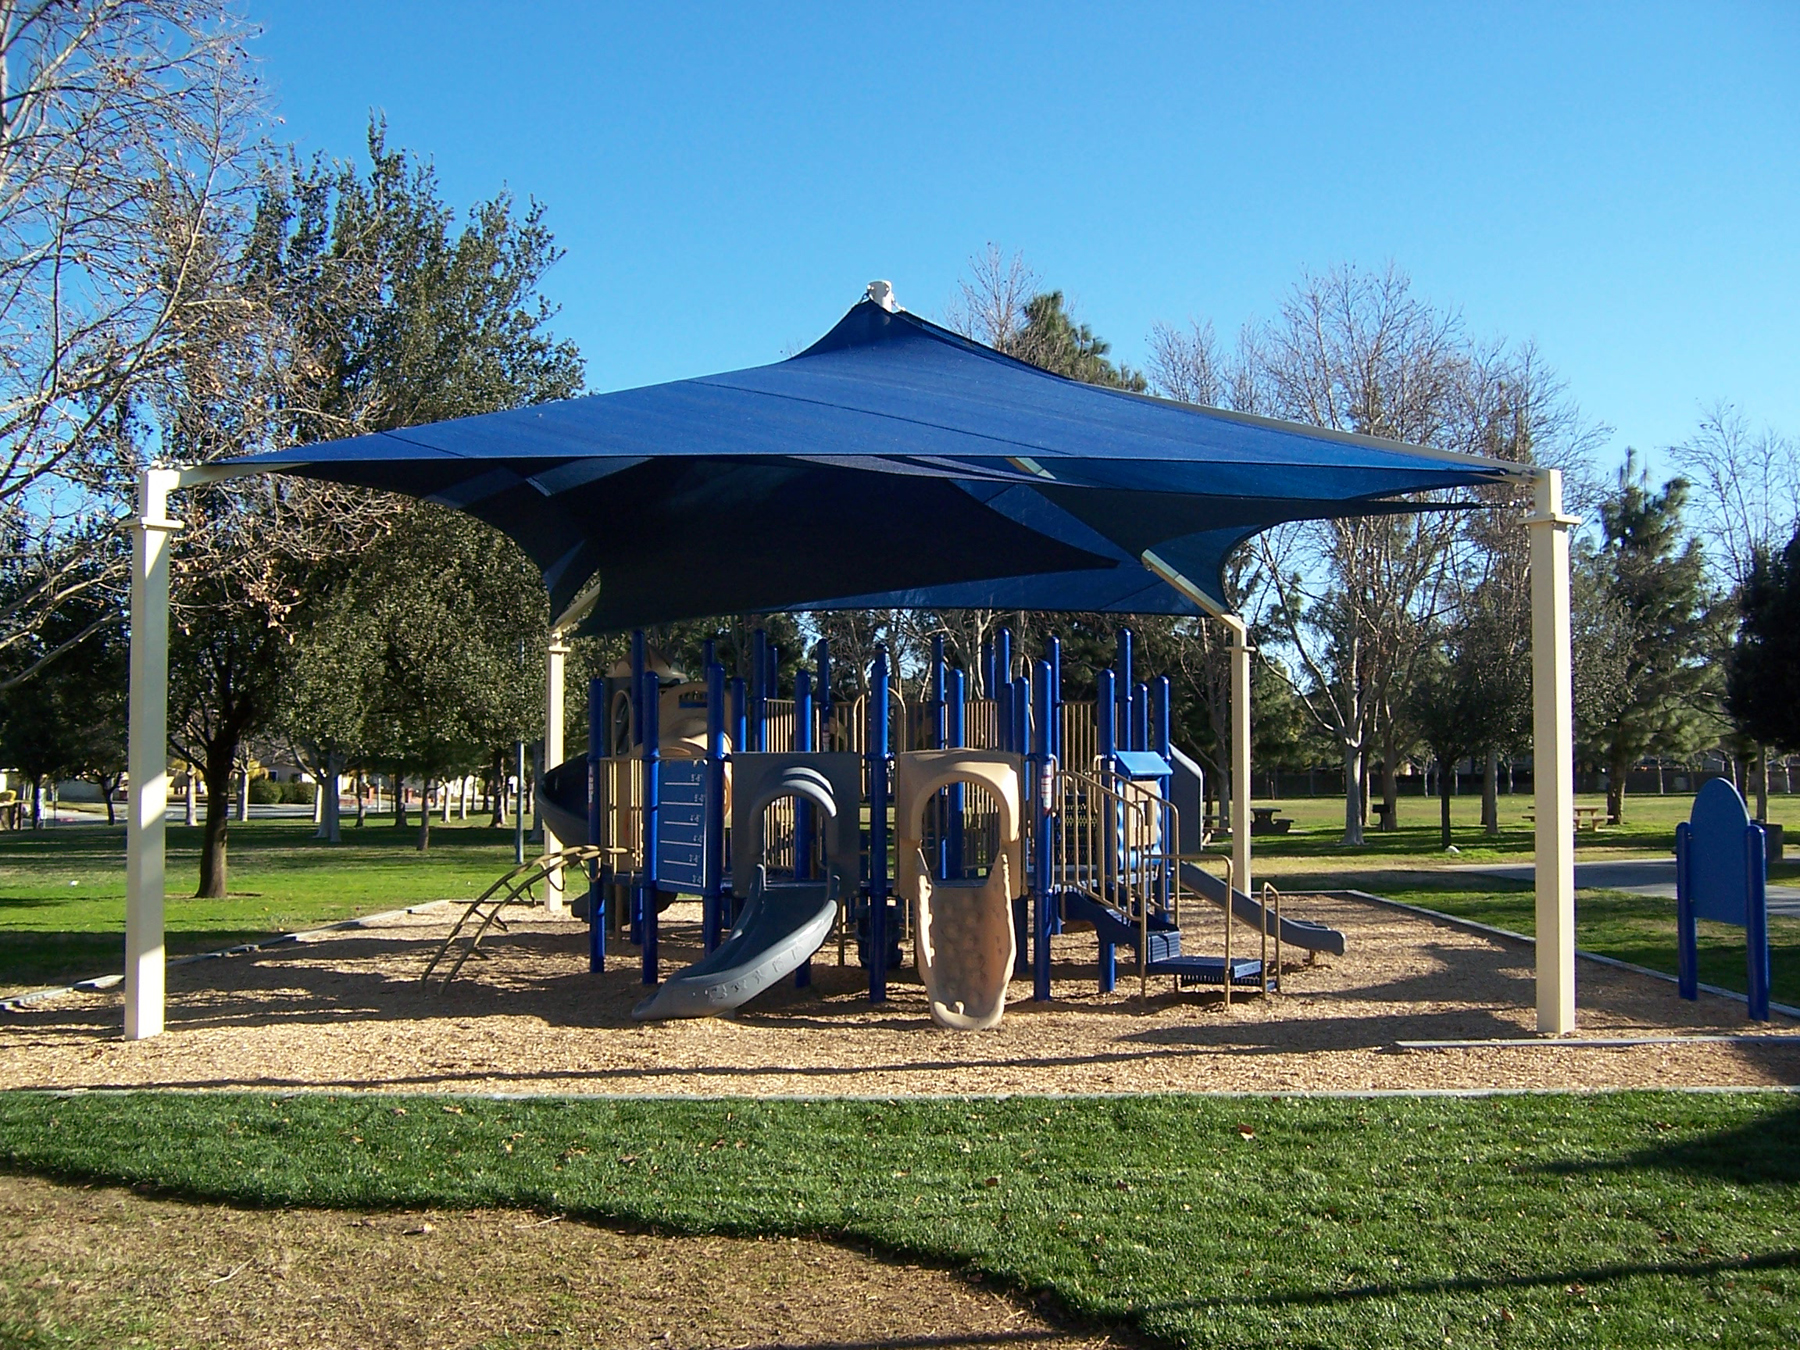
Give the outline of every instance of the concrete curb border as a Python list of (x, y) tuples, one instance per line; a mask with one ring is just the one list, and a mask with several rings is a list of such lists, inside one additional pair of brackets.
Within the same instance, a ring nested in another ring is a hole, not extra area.
[[(229, 948), (168, 958), (167, 967), (184, 966), (217, 959), (261, 953), (272, 949), (303, 942), (332, 933), (364, 927), (409, 915), (432, 912), (454, 903), (446, 898), (361, 916), (312, 929), (285, 933), (258, 943), (240, 944)], [(64, 985), (38, 989), (0, 999), (0, 1012), (17, 1012), (34, 1004), (73, 993), (99, 992), (119, 986), (124, 980), (123, 972), (98, 976)]]
[[(1520, 933), (1354, 889), (1316, 891), (1311, 893), (1335, 896), (1346, 896), (1483, 934), (1535, 947), (1535, 938)], [(1579, 959), (1646, 976), (1671, 985), (1678, 984), (1677, 977), (1668, 973), (1577, 948), (1575, 955)], [(1697, 987), (1703, 992), (1748, 1005), (1747, 995), (1701, 982)], [(1800, 1021), (1800, 1008), (1771, 1001), (1771, 1011)], [(1521, 1041), (1520, 1045), (1537, 1042)]]

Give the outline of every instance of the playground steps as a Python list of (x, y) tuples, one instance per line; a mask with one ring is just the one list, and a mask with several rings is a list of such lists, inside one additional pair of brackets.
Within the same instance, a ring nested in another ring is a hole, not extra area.
[[(1164, 916), (1152, 916), (1146, 927), (1146, 973), (1174, 976), (1181, 986), (1225, 984), (1227, 977), (1226, 960), (1221, 956), (1185, 955), (1181, 949), (1181, 930)], [(1092, 923), (1100, 940), (1136, 953), (1140, 936), (1139, 925), (1114, 908), (1077, 893), (1066, 893), (1063, 898), (1064, 920)], [(1258, 957), (1232, 957), (1229, 978), (1233, 987), (1264, 988), (1263, 962)]]

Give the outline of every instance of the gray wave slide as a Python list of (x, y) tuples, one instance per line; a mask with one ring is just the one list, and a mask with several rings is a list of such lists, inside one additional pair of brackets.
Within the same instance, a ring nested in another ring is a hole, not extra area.
[[(1290, 918), (1284, 915), (1280, 920), (1279, 935), (1281, 943), (1309, 950), (1342, 956), (1345, 951), (1345, 937), (1342, 932), (1316, 922)], [(1184, 861), (1180, 864), (1183, 883), (1201, 897), (1222, 908), (1226, 905), (1227, 885), (1225, 881), (1192, 862)], [(1266, 910), (1258, 900), (1234, 887), (1229, 892), (1234, 917), (1272, 936), (1277, 934), (1274, 912)]]
[(711, 955), (673, 975), (631, 1011), (634, 1019), (645, 1020), (714, 1016), (741, 1006), (806, 962), (824, 943), (837, 917), (840, 879), (835, 871), (825, 881), (769, 883), (765, 867), (759, 866), (742, 914), (728, 938)]

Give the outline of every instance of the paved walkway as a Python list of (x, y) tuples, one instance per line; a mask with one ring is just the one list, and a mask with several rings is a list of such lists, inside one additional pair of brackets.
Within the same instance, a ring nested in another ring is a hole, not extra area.
[[(1576, 884), (1578, 889), (1607, 889), (1674, 900), (1676, 894), (1675, 863), (1672, 858), (1581, 863), (1576, 864)], [(1769, 913), (1800, 917), (1800, 885), (1769, 884), (1766, 891)], [(1444, 869), (1526, 881), (1534, 880), (1535, 864), (1466, 864)]]

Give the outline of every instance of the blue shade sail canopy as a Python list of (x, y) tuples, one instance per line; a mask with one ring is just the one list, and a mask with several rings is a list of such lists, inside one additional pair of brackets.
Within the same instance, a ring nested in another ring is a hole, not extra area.
[(1227, 609), (1220, 572), (1231, 549), (1256, 532), (1287, 521), (1418, 510), (1409, 493), (1528, 478), (1529, 467), (1181, 404), (1070, 381), (1000, 354), (912, 315), (863, 300), (806, 352), (772, 365), (301, 447), (245, 460), (241, 464), (410, 495), (465, 510), (509, 534), (541, 568), (557, 621), (597, 632), (720, 614), (784, 609), (981, 607), (1186, 614)]

